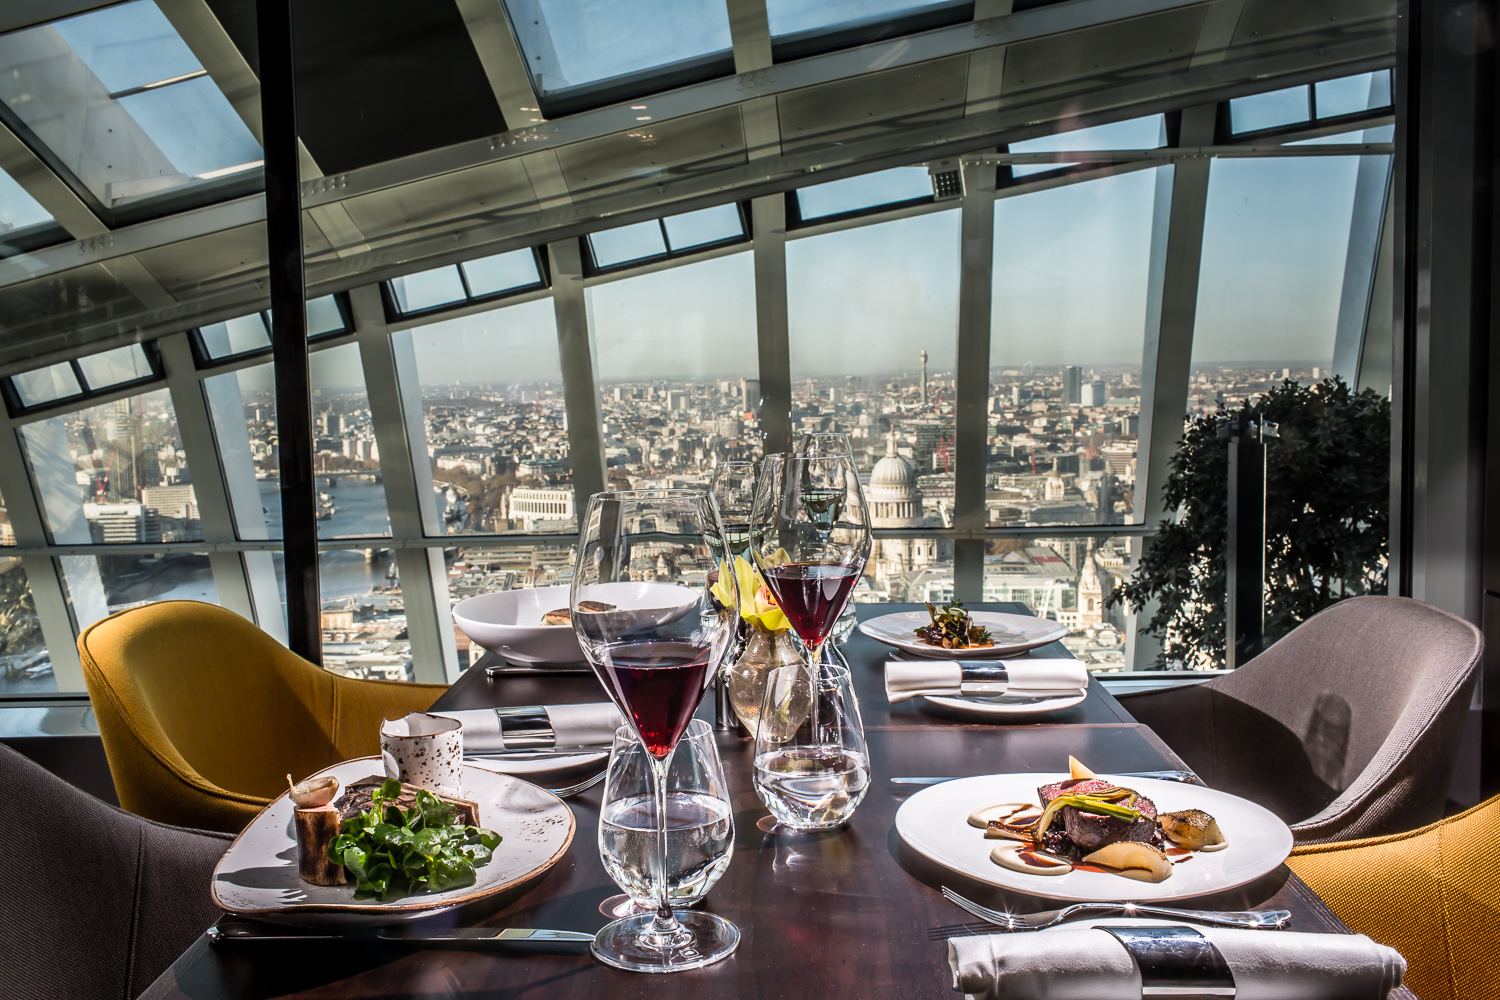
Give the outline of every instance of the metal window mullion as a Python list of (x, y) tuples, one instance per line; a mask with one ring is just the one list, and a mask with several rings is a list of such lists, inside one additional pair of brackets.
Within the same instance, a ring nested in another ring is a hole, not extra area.
[(760, 420), (764, 453), (787, 451), (791, 443), (791, 386), (786, 261), (785, 197), (779, 193), (754, 199), (752, 203), (752, 219), (759, 377), (761, 394)]
[[(390, 333), (378, 285), (367, 285), (351, 290), (350, 297), (373, 428), (380, 453), (380, 470), (394, 540), (420, 540), (436, 519), (430, 474), (422, 476), (429, 456), (422, 431), (420, 390), (415, 381), (414, 364), (402, 365), (399, 337), (410, 352), (410, 333)], [(415, 680), (426, 683), (453, 682), (460, 673), (442, 548), (397, 548), (395, 552), (404, 600)], [(403, 367), (408, 376), (403, 394)], [(424, 507), (433, 508), (424, 518)]]
[(568, 428), (568, 437), (577, 515), (581, 521), (591, 495), (606, 489), (607, 477), (603, 447), (598, 385), (594, 369), (580, 246), (575, 238), (547, 245), (553, 278), (553, 296)]
[[(216, 441), (207, 399), (194, 364), (188, 333), (183, 332), (158, 340), (170, 397), (190, 472), (204, 541), (212, 543), (235, 542), (237, 537), (221, 454)], [(252, 621), (259, 621), (249, 587), (244, 564), (238, 554), (226, 552), (211, 552), (209, 558), (219, 604)], [(274, 613), (280, 618), (279, 601)]]
[[(981, 530), (986, 526), (986, 475), (988, 463), (987, 406), (989, 387), (994, 244), (995, 176), (994, 167), (962, 165), (964, 185), (961, 214), (958, 328), (957, 332), (955, 510), (954, 529)], [(980, 601), (983, 597), (985, 540), (973, 539), (954, 543), (954, 597), (962, 601)]]
[(1334, 344), (1332, 371), (1352, 387), (1357, 388), (1377, 260), (1380, 252), (1391, 183), (1393, 156), (1362, 156), (1358, 167)]

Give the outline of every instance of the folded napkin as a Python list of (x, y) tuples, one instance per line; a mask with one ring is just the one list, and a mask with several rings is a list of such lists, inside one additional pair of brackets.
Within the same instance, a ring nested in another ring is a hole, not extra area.
[[(463, 723), (463, 746), (465, 752), (481, 752), (507, 749), (507, 733), (511, 736), (512, 749), (532, 749), (553, 746), (597, 746), (607, 749), (612, 743), (616, 731), (625, 721), (614, 703), (598, 703), (533, 706), (528, 709), (481, 709), (429, 713), (458, 720)], [(552, 734), (550, 742), (537, 737), (537, 733), (545, 733), (549, 728)]]
[(1006, 693), (1026, 697), (1061, 697), (1080, 694), (1089, 684), (1088, 671), (1080, 661), (1072, 658), (1040, 658), (1019, 657), (1002, 661), (936, 660), (889, 660), (886, 665), (885, 678), (888, 701), (893, 704), (919, 696), (997, 695)]
[[(1101, 928), (1061, 928), (1042, 932), (1002, 934), (951, 938), (948, 943), (954, 990), (982, 1000), (1142, 1000), (1143, 980), (1137, 964), (1120, 940)], [(1233, 976), (1236, 1000), (1382, 1000), (1400, 985), (1407, 965), (1399, 953), (1362, 935), (1196, 927), (1191, 928), (1214, 945)]]

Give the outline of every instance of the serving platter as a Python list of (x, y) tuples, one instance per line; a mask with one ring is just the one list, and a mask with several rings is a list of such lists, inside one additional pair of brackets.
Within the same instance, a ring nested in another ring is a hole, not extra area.
[(865, 621), (858, 626), (862, 633), (883, 643), (921, 657), (945, 659), (995, 659), (1015, 656), (1055, 641), (1067, 635), (1067, 628), (1052, 620), (1029, 615), (988, 612), (970, 612), (973, 623), (988, 629), (995, 644), (989, 647), (946, 649), (926, 643), (916, 634), (915, 629), (931, 623), (931, 616), (924, 611), (887, 614)]
[[(211, 885), (212, 900), (226, 912), (268, 921), (305, 926), (378, 926), (417, 919), (504, 891), (547, 870), (565, 854), (574, 836), (575, 822), (570, 809), (554, 795), (519, 778), (466, 764), (462, 774), (463, 796), (478, 803), (480, 823), (503, 836), (489, 863), (477, 869), (476, 884), (443, 892), (388, 896), (385, 901), (353, 900), (355, 886), (315, 886), (299, 879), (292, 804), (285, 793), (276, 798), (241, 832), (217, 864)], [(318, 772), (316, 776), (333, 775), (344, 786), (382, 771), (381, 757), (367, 757), (344, 762)]]
[(1147, 883), (1110, 873), (1075, 870), (1062, 875), (1030, 874), (1003, 868), (990, 859), (991, 850), (1002, 841), (985, 839), (984, 831), (968, 825), (967, 817), (978, 808), (1006, 802), (1038, 802), (1037, 787), (1070, 778), (1067, 773), (1014, 773), (971, 777), (944, 782), (919, 791), (905, 801), (894, 818), (897, 832), (909, 846), (938, 865), (984, 883), (1039, 897), (1071, 901), (1118, 901), (1161, 902), (1202, 896), (1244, 885), (1277, 868), (1289, 855), (1294, 841), (1287, 825), (1263, 807), (1233, 795), (1200, 786), (1163, 780), (1099, 775), (1151, 798), (1160, 813), (1199, 808), (1215, 817), (1228, 843), (1222, 851), (1190, 853), (1162, 883)]

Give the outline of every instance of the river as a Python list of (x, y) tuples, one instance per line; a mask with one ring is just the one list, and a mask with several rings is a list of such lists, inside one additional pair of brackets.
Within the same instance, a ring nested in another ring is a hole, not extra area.
[[(360, 537), (389, 535), (390, 529), (383, 484), (369, 480), (335, 477), (335, 484), (330, 486), (326, 477), (318, 476), (318, 492), (328, 494), (334, 509), (331, 518), (317, 522), (319, 538), (324, 540), (353, 536)], [(388, 551), (373, 563), (366, 560), (364, 549), (326, 551), (319, 559), (321, 596), (325, 601), (367, 593), (384, 578), (387, 566), (394, 561), (394, 554)], [(267, 531), (274, 537), (281, 534), (279, 483), (274, 479), (259, 480), (262, 504), (266, 513)]]

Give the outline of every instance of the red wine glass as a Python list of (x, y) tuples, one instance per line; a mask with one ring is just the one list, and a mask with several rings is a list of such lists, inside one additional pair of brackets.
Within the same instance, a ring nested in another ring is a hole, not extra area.
[(666, 776), (672, 755), (739, 630), (738, 599), (734, 572), (718, 574), (734, 592), (727, 606), (718, 605), (710, 591), (709, 575), (717, 568), (727, 540), (714, 500), (704, 490), (632, 490), (593, 494), (583, 520), (570, 598), (571, 623), (594, 672), (652, 758), (657, 817), (656, 911), (626, 916), (601, 929), (592, 948), (599, 960), (630, 971), (673, 972), (712, 964), (734, 952), (740, 933), (732, 923), (712, 913), (671, 909), (666, 875), (669, 871)]

